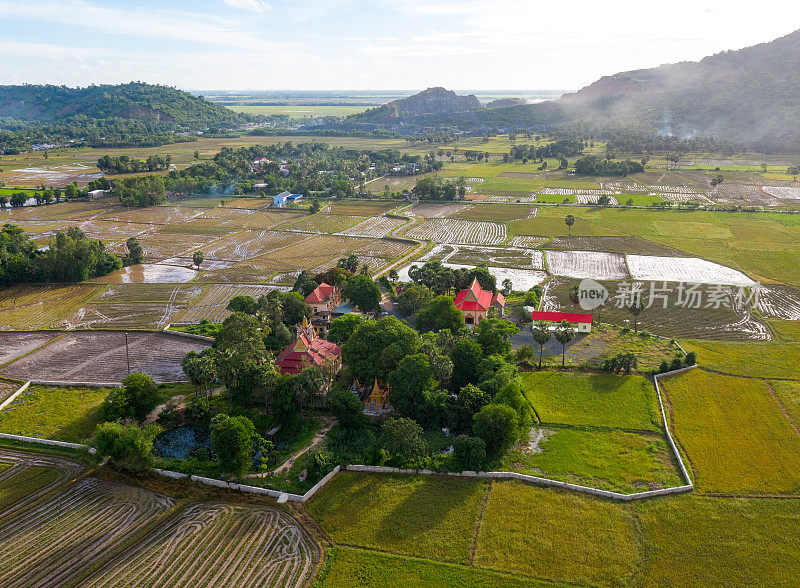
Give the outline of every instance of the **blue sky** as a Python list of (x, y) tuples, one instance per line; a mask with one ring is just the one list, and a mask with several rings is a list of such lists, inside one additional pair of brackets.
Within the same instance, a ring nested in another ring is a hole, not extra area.
[(45, 83), (80, 85), (138, 80), (170, 84), (186, 89), (342, 89), (415, 90), (435, 85), (459, 89), (577, 89), (606, 74), (676, 61), (697, 59), (712, 53), (768, 41), (800, 27), (786, 17), (796, 12), (795, 2), (765, 0), (760, 2), (678, 0), (654, 3), (624, 0), (605, 2), (577, 0), (562, 2), (531, 0), (216, 0), (124, 3), (94, 0), (0, 0), (0, 84)]

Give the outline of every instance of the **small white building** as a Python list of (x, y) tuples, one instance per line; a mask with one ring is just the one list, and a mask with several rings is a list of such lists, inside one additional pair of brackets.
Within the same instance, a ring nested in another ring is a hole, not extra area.
[(531, 313), (531, 317), (534, 324), (544, 322), (549, 330), (554, 330), (565, 320), (574, 326), (575, 331), (579, 333), (587, 333), (591, 332), (593, 320), (592, 314), (588, 313), (544, 312), (546, 311), (535, 311)]
[(289, 203), (291, 203), (303, 197), (299, 194), (293, 194), (289, 191), (285, 191), (273, 197), (273, 203), (275, 207), (280, 208), (285, 206)]
[(88, 198), (93, 199), (106, 196), (106, 195), (108, 191), (107, 190), (97, 189), (98, 190), (93, 190), (88, 192)]

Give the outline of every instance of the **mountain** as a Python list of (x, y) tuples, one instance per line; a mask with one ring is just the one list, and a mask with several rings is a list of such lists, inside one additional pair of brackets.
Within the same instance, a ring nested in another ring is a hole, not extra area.
[(445, 117), (467, 112), (481, 106), (479, 99), (474, 95), (461, 96), (442, 87), (433, 87), (411, 96), (405, 98), (394, 100), (382, 106), (348, 117), (354, 122), (388, 122), (399, 119), (427, 118)]
[(606, 76), (573, 94), (567, 94), (553, 102), (496, 109), (483, 115), (484, 122), (492, 121), (496, 124), (583, 123), (599, 128), (636, 126), (654, 133), (684, 137), (708, 135), (744, 143), (788, 150), (800, 148), (800, 57), (800, 30), (776, 40), (735, 51), (728, 51), (707, 57), (698, 62), (682, 62)]
[(508, 98), (504, 98), (493, 100), (489, 102), (485, 105), (485, 108), (490, 109), (503, 108), (523, 105), (527, 103), (525, 99), (513, 97)]

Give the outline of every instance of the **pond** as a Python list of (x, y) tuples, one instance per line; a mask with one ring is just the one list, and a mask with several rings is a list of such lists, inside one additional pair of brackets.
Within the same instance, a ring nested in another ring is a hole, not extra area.
[(177, 266), (162, 264), (138, 264), (140, 265), (129, 266), (93, 281), (105, 283), (182, 283), (190, 281), (197, 275), (197, 271), (188, 267)]
[(161, 458), (185, 460), (195, 456), (198, 450), (204, 449), (210, 453), (211, 449), (210, 433), (207, 427), (183, 425), (160, 434), (153, 443), (153, 453)]

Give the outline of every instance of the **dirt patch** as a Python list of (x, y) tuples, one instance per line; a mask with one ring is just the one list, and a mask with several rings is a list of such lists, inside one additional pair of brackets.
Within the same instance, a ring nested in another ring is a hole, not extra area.
[(0, 332), (0, 364), (9, 362), (45, 344), (55, 338), (60, 333), (54, 332)]
[[(28, 380), (98, 382), (119, 382), (128, 374), (126, 354), (126, 336), (124, 332), (87, 332), (69, 332), (53, 343), (3, 367), (0, 374), (7, 377)], [(143, 372), (158, 382), (187, 381), (179, 362), (188, 351), (200, 351), (208, 346), (204, 342), (162, 333), (130, 332), (127, 336), (131, 372)]]

